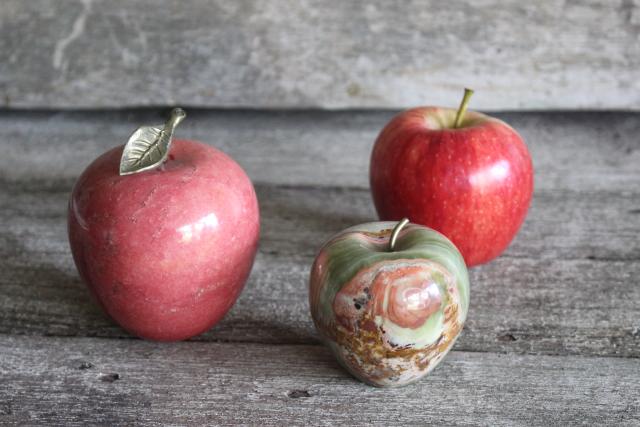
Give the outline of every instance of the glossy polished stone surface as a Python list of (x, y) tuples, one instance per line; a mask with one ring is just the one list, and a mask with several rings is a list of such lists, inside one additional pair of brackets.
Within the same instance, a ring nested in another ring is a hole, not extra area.
[(434, 369), (451, 348), (463, 328), (469, 304), (469, 290), (468, 273), (461, 254), (446, 237), (426, 227), (411, 223), (401, 231), (394, 250), (389, 250), (389, 238), (394, 222), (378, 222), (358, 225), (341, 232), (328, 241), (320, 251), (313, 266), (310, 281), (310, 304), (313, 320), (323, 339), (343, 366), (358, 379), (374, 386), (387, 387), (402, 386), (418, 380)]
[(217, 323), (233, 305), (240, 293), (251, 270), (259, 239), (259, 209), (254, 189), (248, 177), (237, 163), (220, 151), (198, 142), (175, 140), (168, 158), (160, 168), (122, 177), (117, 172), (123, 147), (114, 148), (96, 159), (83, 173), (75, 184), (69, 205), (68, 226), (70, 244), (79, 273), (107, 314), (128, 331), (143, 338), (158, 340), (181, 340), (202, 333)]

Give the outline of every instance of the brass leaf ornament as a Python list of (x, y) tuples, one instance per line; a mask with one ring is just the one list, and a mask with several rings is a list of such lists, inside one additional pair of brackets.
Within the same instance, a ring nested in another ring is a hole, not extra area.
[(177, 126), (186, 116), (185, 111), (180, 108), (176, 108), (171, 111), (170, 117), (164, 125), (150, 126), (144, 126), (137, 129), (130, 137), (124, 148), (120, 163), (119, 174), (126, 175), (145, 171), (156, 167), (162, 164), (166, 159), (168, 155), (174, 131)]

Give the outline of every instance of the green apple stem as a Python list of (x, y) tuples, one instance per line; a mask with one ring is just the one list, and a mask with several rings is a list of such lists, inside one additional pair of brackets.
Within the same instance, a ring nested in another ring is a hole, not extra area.
[(396, 241), (402, 229), (409, 223), (409, 219), (404, 217), (401, 221), (396, 224), (391, 233), (389, 244), (389, 251), (393, 251), (395, 247)]
[(463, 98), (457, 112), (454, 123), (454, 128), (459, 128), (461, 125), (470, 99), (474, 92), (472, 89), (465, 88)]

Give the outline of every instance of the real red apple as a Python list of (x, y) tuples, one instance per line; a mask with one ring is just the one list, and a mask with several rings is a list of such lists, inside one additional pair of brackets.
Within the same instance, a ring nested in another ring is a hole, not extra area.
[(185, 339), (204, 332), (218, 322), (233, 305), (240, 293), (251, 270), (259, 239), (259, 212), (255, 191), (248, 177), (237, 163), (217, 149), (195, 141), (176, 140), (159, 168), (126, 175), (118, 174), (124, 147), (119, 146), (98, 157), (81, 175), (74, 187), (69, 204), (68, 228), (70, 243), (74, 259), (81, 276), (106, 312), (127, 331), (144, 338), (166, 341)]
[(370, 184), (375, 205), (381, 220), (398, 220), (404, 217), (437, 230), (449, 238), (461, 252), (468, 266), (486, 263), (500, 254), (514, 238), (525, 218), (533, 193), (533, 170), (530, 155), (520, 135), (506, 123), (483, 114), (465, 111), (471, 91), (467, 91), (459, 110), (436, 107), (423, 107), (411, 109), (398, 114), (383, 128), (374, 145), (370, 165)]

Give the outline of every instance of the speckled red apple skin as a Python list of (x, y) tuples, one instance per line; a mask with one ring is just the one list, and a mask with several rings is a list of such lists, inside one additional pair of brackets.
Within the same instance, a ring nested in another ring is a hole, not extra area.
[(249, 275), (257, 249), (259, 236), (259, 210), (256, 195), (250, 180), (238, 164), (219, 150), (197, 142), (176, 139), (172, 145), (168, 159), (161, 168), (121, 177), (118, 172), (123, 146), (110, 150), (95, 160), (81, 175), (74, 187), (69, 204), (68, 233), (74, 260), (82, 278), (107, 314), (129, 332), (143, 338), (162, 341), (183, 340), (206, 331), (222, 319), (237, 299)]
[(531, 158), (526, 145), (516, 131), (503, 122), (477, 113), (468, 113), (470, 125), (458, 129), (436, 128), (425, 117), (442, 114), (444, 109), (451, 118), (456, 111), (434, 107), (423, 107), (405, 111), (393, 118), (381, 132), (374, 146), (370, 166), (370, 184), (375, 205), (381, 220), (399, 220), (407, 216), (411, 221), (436, 229), (446, 236), (458, 247), (468, 266), (486, 263), (502, 253), (517, 233), (526, 216), (533, 193), (533, 170)]

